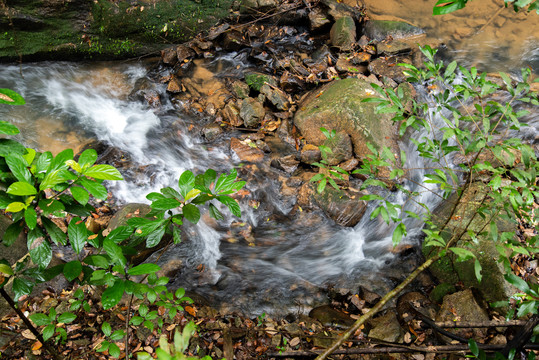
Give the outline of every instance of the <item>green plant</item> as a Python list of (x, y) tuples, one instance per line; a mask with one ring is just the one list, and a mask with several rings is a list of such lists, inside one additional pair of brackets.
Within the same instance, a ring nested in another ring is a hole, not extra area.
[[(319, 168), (319, 173), (314, 176), (310, 179), (310, 182), (318, 182), (317, 189), (318, 193), (322, 193), (328, 183), (337, 190), (341, 190), (334, 179), (344, 180), (350, 176), (348, 172), (337, 166), (329, 165), (328, 158), (332, 152), (331, 148), (325, 145), (320, 145), (319, 148), (322, 158), (320, 162), (312, 163)], [(323, 127), (319, 128), (326, 138), (326, 139), (331, 141), (336, 137), (336, 130), (329, 131)]]
[[(522, 119), (539, 105), (538, 93), (530, 91), (530, 69), (521, 70), (522, 81), (516, 81), (501, 72), (499, 80), (489, 77), (475, 68), (467, 69), (452, 62), (446, 66), (435, 60), (436, 51), (428, 46), (420, 49), (427, 60), (421, 69), (409, 64), (398, 64), (404, 67), (408, 80), (429, 89), (426, 99), (410, 101), (401, 88), (394, 89), (371, 85), (379, 97), (364, 100), (378, 103), (377, 110), (382, 113), (392, 113), (394, 122), (399, 124), (399, 135), (419, 133), (419, 138), (411, 137), (417, 152), (425, 161), (425, 180), (420, 182), (399, 166), (389, 148), (378, 151), (370, 146), (371, 153), (357, 171), (369, 177), (362, 185), (362, 190), (374, 185), (385, 190), (364, 196), (363, 200), (379, 202), (371, 217), (381, 216), (388, 223), (396, 223), (392, 240), (397, 245), (407, 233), (407, 219), (419, 219), (425, 223), (423, 245), (428, 251), (428, 259), (393, 290), (387, 293), (368, 313), (364, 315), (317, 359), (324, 359), (390, 300), (400, 292), (421, 272), (441, 259), (451, 259), (458, 263), (472, 264), (478, 283), (483, 276), (478, 247), (482, 240), (495, 244), (498, 255), (497, 259), (505, 268), (507, 281), (523, 291), (515, 295), (517, 316), (537, 314), (538, 300), (537, 285), (521, 279), (511, 273), (510, 260), (517, 252), (533, 257), (539, 253), (538, 235), (524, 240), (517, 237), (514, 230), (500, 227), (500, 221), (516, 226), (517, 222), (536, 227), (539, 222), (539, 214), (534, 207), (539, 194), (539, 163), (532, 148), (510, 134), (527, 125)], [(451, 198), (448, 215), (440, 218), (422, 200), (423, 193), (432, 193), (445, 201)], [(388, 190), (389, 184), (403, 191), (407, 198), (405, 204), (395, 204), (382, 195)], [(380, 168), (388, 168), (389, 177), (382, 178)], [(407, 204), (416, 204), (413, 211), (406, 209)], [(457, 157), (464, 161), (454, 162)]]
[[(13, 264), (0, 260), (0, 292), (54, 357), (59, 358), (55, 351), (45, 341), (57, 333), (57, 340), (66, 341), (66, 331), (56, 323), (69, 323), (78, 316), (68, 311), (57, 316), (55, 309), (50, 309), (49, 314), (37, 313), (29, 317), (38, 326), (44, 326), (43, 337), (18, 308), (10, 295), (3, 288), (10, 282), (16, 299), (30, 293), (36, 282), (47, 282), (61, 273), (67, 280), (102, 288), (101, 305), (105, 311), (116, 306), (124, 296), (129, 295), (126, 329), (113, 331), (109, 323), (103, 322), (101, 328), (107, 340), (103, 341), (98, 351), (107, 351), (113, 358), (122, 355), (116, 342), (125, 337), (125, 356), (129, 357), (129, 324), (141, 324), (153, 331), (156, 312), (149, 309), (154, 302), (168, 310), (170, 320), (182, 309), (181, 303), (191, 300), (185, 297), (183, 289), (176, 291), (174, 295), (167, 290), (168, 278), (155, 276), (161, 267), (152, 263), (132, 264), (128, 261), (140, 246), (150, 248), (157, 247), (167, 233), (172, 240), (162, 250), (166, 250), (169, 244), (181, 242), (181, 226), (185, 220), (197, 224), (201, 215), (199, 206), (208, 205), (210, 216), (222, 220), (223, 215), (216, 205), (222, 203), (236, 216), (242, 216), (238, 202), (229, 196), (244, 186), (245, 181), (237, 181), (237, 173), (234, 169), (228, 174), (218, 175), (212, 168), (196, 176), (189, 170), (181, 174), (177, 188), (167, 187), (146, 196), (151, 202), (151, 211), (145, 218), (139, 217), (130, 218), (126, 225), (118, 227), (106, 235), (102, 231), (95, 235), (87, 229), (83, 219), (93, 213), (92, 198), (106, 200), (108, 193), (102, 182), (106, 180), (122, 180), (122, 175), (111, 165), (95, 164), (98, 155), (94, 149), (85, 150), (76, 160), (70, 148), (54, 156), (49, 152), (39, 153), (9, 139), (0, 139), (0, 209), (11, 215), (13, 222), (7, 229), (2, 239), (2, 245), (11, 246), (23, 232), (27, 235), (28, 255)], [(52, 255), (52, 243), (71, 247), (76, 255), (75, 259), (67, 263), (48, 268)], [(84, 300), (84, 291), (79, 287), (69, 302), (71, 311), (90, 311), (90, 304)], [(12, 90), (0, 89), (0, 103), (23, 105), (25, 100)], [(18, 133), (18, 129), (7, 122), (1, 122), (0, 132), (9, 135)], [(138, 315), (130, 320), (133, 298), (148, 302), (138, 306)], [(67, 235), (58, 226), (51, 218), (67, 219)], [(160, 318), (157, 323), (160, 328), (165, 324)]]

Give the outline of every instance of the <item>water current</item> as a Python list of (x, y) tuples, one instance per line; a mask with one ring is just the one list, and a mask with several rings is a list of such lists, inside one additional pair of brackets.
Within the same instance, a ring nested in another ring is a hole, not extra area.
[[(321, 213), (301, 213), (288, 217), (293, 205), (292, 199), (281, 194), (280, 189), (286, 180), (279, 171), (266, 165), (260, 165), (246, 186), (250, 193), (241, 202), (243, 215), (241, 220), (229, 217), (217, 224), (206, 218), (197, 226), (187, 226), (184, 231), (186, 241), (165, 253), (159, 260), (161, 264), (179, 269), (173, 284), (186, 287), (236, 309), (251, 313), (301, 311), (325, 300), (317, 289), (325, 284), (352, 288), (360, 283), (384, 290), (400, 279), (407, 265), (403, 261), (395, 262), (391, 247), (392, 228), (378, 219), (368, 220), (372, 207), (355, 228), (343, 228), (326, 219)], [(231, 155), (226, 136), (217, 144), (208, 144), (196, 129), (212, 120), (189, 115), (181, 110), (183, 104), (166, 100), (165, 85), (149, 80), (149, 69), (146, 63), (50, 63), (3, 65), (0, 69), (1, 87), (14, 89), (25, 97), (28, 105), (21, 107), (0, 107), (1, 119), (11, 121), (21, 128), (20, 140), (30, 147), (57, 152), (68, 147), (78, 149), (94, 139), (111, 144), (129, 153), (134, 161), (151, 169), (151, 177), (144, 177), (139, 174), (126, 174), (127, 181), (108, 185), (120, 202), (148, 202), (144, 195), (161, 187), (173, 185), (182, 171), (188, 169), (198, 172), (211, 167), (220, 172), (241, 166), (239, 160)], [(198, 64), (209, 74), (233, 76), (247, 64), (234, 60), (234, 54), (225, 54)], [(157, 110), (133, 98), (130, 94), (136, 83), (145, 80), (160, 94), (163, 104)], [(401, 144), (408, 154), (406, 167), (416, 169), (424, 167), (423, 160), (415, 155), (412, 142), (408, 141)], [(532, 141), (537, 138), (539, 121), (536, 114), (523, 136)], [(407, 223), (410, 233), (405, 241), (416, 244), (422, 223)], [(234, 231), (235, 227), (251, 227), (254, 240), (250, 245)], [(439, 201), (438, 197), (425, 191), (423, 202), (433, 208)], [(523, 62), (528, 64), (528, 57), (537, 58), (536, 49), (524, 53)], [(417, 183), (422, 183), (424, 174), (418, 170), (413, 175)], [(404, 202), (403, 194), (394, 193), (394, 201)], [(248, 204), (249, 199), (261, 203), (256, 210)], [(421, 211), (408, 205), (409, 211)]]

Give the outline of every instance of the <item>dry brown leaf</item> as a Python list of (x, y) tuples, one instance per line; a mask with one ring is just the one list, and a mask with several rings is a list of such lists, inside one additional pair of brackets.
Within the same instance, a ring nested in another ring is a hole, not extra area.
[(289, 344), (291, 347), (295, 347), (295, 346), (299, 345), (300, 341), (299, 337), (296, 337), (291, 340), (290, 340)]
[(34, 334), (28, 329), (24, 330), (23, 329), (22, 333), (21, 333), (24, 338), (32, 340), (36, 340), (36, 338)]
[(39, 341), (37, 341), (32, 345), (31, 349), (32, 351), (36, 351), (40, 349), (41, 349), (42, 345), (43, 344)]

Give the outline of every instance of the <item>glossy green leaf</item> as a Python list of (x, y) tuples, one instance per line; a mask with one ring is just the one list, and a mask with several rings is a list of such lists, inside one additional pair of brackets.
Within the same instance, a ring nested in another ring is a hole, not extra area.
[(101, 184), (93, 180), (92, 180), (85, 178), (80, 178), (77, 182), (85, 188), (86, 188), (91, 195), (98, 199), (102, 200), (106, 200), (108, 195), (107, 189)]
[(56, 170), (63, 169), (61, 168), (66, 169), (67, 167), (66, 162), (73, 159), (73, 150), (71, 149), (66, 149), (59, 153), (52, 159), (50, 167), (48, 169), (49, 172), (52, 172)]
[(504, 277), (509, 283), (525, 293), (529, 292), (529, 285), (524, 280), (512, 273), (508, 274), (507, 273)]
[(0, 104), (17, 105), (23, 105), (26, 103), (24, 99), (21, 95), (14, 91), (10, 89), (2, 88), (0, 88)]
[(123, 180), (123, 178), (119, 171), (115, 168), (113, 166), (104, 164), (96, 165), (89, 168), (84, 171), (84, 175), (97, 179), (106, 180)]
[(15, 295), (14, 298), (17, 302), (21, 296), (30, 294), (34, 286), (34, 283), (27, 279), (17, 277), (13, 281), (12, 289)]
[(38, 204), (40, 208), (43, 212), (43, 215), (47, 216), (54, 213), (57, 215), (61, 212), (65, 210), (65, 208), (63, 204), (59, 201), (54, 199), (43, 199)]
[(70, 167), (70, 168), (74, 170), (78, 173), (82, 173), (82, 168), (76, 161), (72, 160), (67, 160), (66, 163), (66, 165)]
[(2, 263), (0, 263), (0, 273), (4, 274), (5, 275), (10, 276), (14, 274), (13, 271), (9, 265)]
[(84, 259), (84, 263), (88, 264), (89, 265), (97, 267), (97, 268), (106, 269), (111, 265), (110, 259), (107, 257), (103, 255), (89, 255)]
[(82, 270), (82, 265), (79, 260), (74, 260), (65, 264), (63, 269), (63, 273), (67, 280), (71, 282), (75, 279), (81, 274)]
[(78, 163), (82, 166), (90, 166), (94, 164), (97, 160), (98, 156), (97, 151), (94, 149), (87, 149), (83, 151), (83, 153), (79, 156)]
[(17, 239), (19, 235), (24, 228), (22, 220), (20, 220), (9, 225), (3, 235), (2, 242), (3, 245), (7, 246), (11, 246)]
[(143, 275), (154, 273), (160, 270), (160, 268), (158, 265), (150, 263), (144, 263), (146, 264), (141, 264), (134, 267), (128, 270), (128, 274), (132, 276)]
[(26, 208), (27, 207), (26, 204), (25, 204), (21, 202), (12, 202), (5, 208), (6, 212), (9, 212), (16, 213)]
[(68, 225), (68, 235), (69, 241), (74, 251), (78, 254), (80, 253), (86, 243), (88, 231), (87, 230), (84, 222), (79, 218), (75, 216)]
[(73, 186), (70, 190), (72, 195), (74, 199), (82, 205), (86, 205), (88, 203), (89, 199), (89, 195), (87, 191), (81, 187)]
[(185, 218), (189, 221), (194, 224), (197, 224), (200, 219), (200, 211), (196, 205), (191, 204), (187, 204), (183, 206), (182, 211), (183, 214)]
[(199, 189), (192, 189), (192, 190), (188, 192), (184, 199), (186, 202), (198, 196), (201, 192)]
[(166, 229), (165, 226), (161, 226), (149, 234), (147, 235), (146, 242), (146, 247), (151, 248), (158, 245), (163, 237)]
[(18, 181), (11, 184), (8, 188), (6, 192), (9, 194), (13, 195), (22, 196), (33, 195), (37, 194), (37, 191), (35, 187), (30, 184), (26, 182), (24, 182)]
[(2, 120), (0, 120), (0, 134), (11, 135), (15, 135), (20, 133), (19, 129), (14, 125), (9, 122)]
[(125, 334), (124, 330), (116, 330), (111, 334), (110, 339), (113, 341), (117, 341), (121, 339), (125, 336)]
[(104, 238), (106, 239), (103, 242), (103, 248), (105, 251), (110, 257), (113, 264), (120, 264), (121, 266), (125, 266), (127, 262), (122, 250), (120, 246), (118, 246), (115, 242), (108, 238)]
[(7, 164), (15, 177), (21, 182), (26, 182), (30, 184), (32, 183), (32, 176), (30, 172), (27, 167), (28, 165), (21, 155), (17, 154), (13, 154), (5, 158)]
[(112, 332), (112, 328), (109, 322), (104, 321), (101, 327), (101, 329), (104, 335), (108, 337), (110, 336)]
[(43, 331), (42, 335), (44, 340), (46, 341), (52, 337), (54, 335), (56, 328), (54, 324), (50, 324), (43, 329)]
[(8, 156), (14, 154), (18, 154), (22, 155), (26, 152), (26, 148), (21, 144), (18, 142), (14, 140), (8, 139), (0, 139), (0, 156), (4, 156), (2, 157)]
[(37, 227), (28, 233), (28, 247), (30, 256), (33, 262), (37, 265), (42, 269), (46, 268), (49, 264), (52, 259), (52, 250), (50, 244), (44, 237), (44, 235), (40, 229)]
[(178, 182), (179, 190), (180, 194), (185, 198), (188, 193), (193, 189), (195, 182), (195, 178), (192, 172), (188, 170), (182, 173), (180, 177)]
[(234, 199), (228, 196), (219, 196), (218, 195), (217, 200), (222, 203), (228, 207), (232, 214), (238, 217), (241, 217), (241, 210), (239, 205), (237, 201)]
[(402, 222), (398, 224), (394, 231), (392, 236), (392, 240), (393, 246), (397, 246), (399, 244), (403, 237), (407, 235), (406, 227)]
[(180, 206), (181, 204), (182, 203), (177, 200), (172, 198), (166, 198), (154, 201), (153, 201), (151, 205), (152, 209), (159, 210), (167, 210), (176, 208)]
[(111, 308), (118, 304), (122, 297), (124, 293), (125, 286), (125, 282), (120, 279), (117, 279), (113, 286), (108, 287), (103, 293), (101, 298), (103, 307), (106, 310)]
[(48, 151), (39, 155), (39, 156), (36, 163), (36, 174), (46, 172), (50, 165), (53, 157), (50, 151)]
[(64, 182), (64, 180), (60, 173), (60, 169), (56, 169), (56, 170), (49, 172), (47, 172), (45, 177), (42, 181), (39, 188), (41, 191), (47, 189), (49, 189), (63, 182)]
[(65, 245), (67, 244), (67, 240), (66, 235), (56, 224), (49, 219), (44, 217), (41, 218), (44, 227), (48, 235), (53, 242), (57, 245)]
[(29, 316), (30, 320), (37, 326), (42, 326), (50, 324), (51, 322), (50, 318), (46, 315), (42, 313), (36, 313)]
[(75, 314), (68, 312), (66, 312), (59, 315), (57, 320), (59, 324), (60, 323), (69, 324), (75, 320), (77, 316)]
[(225, 218), (224, 217), (222, 213), (218, 210), (216, 206), (210, 203), (209, 206), (209, 212), (211, 217), (217, 220), (221, 220)]
[(34, 208), (30, 207), (29, 207), (25, 209), (25, 213), (24, 215), (25, 221), (29, 229), (32, 230), (36, 227), (37, 223), (37, 214)]

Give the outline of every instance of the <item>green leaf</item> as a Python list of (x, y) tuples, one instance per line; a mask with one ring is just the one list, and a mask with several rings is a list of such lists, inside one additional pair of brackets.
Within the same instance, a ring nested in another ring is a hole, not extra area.
[(537, 314), (538, 310), (538, 307), (539, 303), (536, 301), (528, 301), (530, 302), (525, 302), (520, 306), (518, 310), (517, 315), (519, 318), (524, 316), (528, 314)]
[(67, 168), (66, 163), (68, 160), (72, 160), (73, 158), (73, 150), (71, 149), (66, 149), (59, 153), (52, 159), (51, 164), (48, 169), (48, 172), (53, 172), (56, 170), (62, 169), (66, 169)]
[(46, 326), (43, 330), (42, 336), (45, 341), (51, 338), (54, 334), (56, 329), (54, 324), (49, 324), (51, 325)]
[(26, 279), (20, 278), (16, 278), (13, 280), (12, 291), (13, 289), (15, 295), (14, 298), (17, 302), (19, 300), (18, 299), (24, 295), (29, 295), (34, 287), (34, 283)]
[(115, 168), (113, 166), (104, 164), (96, 165), (89, 168), (82, 173), (88, 177), (92, 177), (96, 179), (109, 180), (123, 180), (123, 178), (119, 171)]
[(2, 88), (0, 88), (0, 104), (17, 105), (23, 105), (26, 103), (24, 99), (21, 95), (14, 91), (10, 89)]
[(27, 207), (24, 203), (20, 202), (12, 202), (6, 207), (5, 211), (8, 212), (16, 213), (26, 208)]
[(194, 224), (197, 224), (200, 218), (200, 211), (197, 206), (196, 206), (192, 204), (187, 204), (183, 206), (182, 211), (183, 214), (185, 218), (189, 221)]
[(67, 160), (66, 163), (67, 167), (68, 166), (74, 170), (78, 173), (82, 173), (82, 168), (76, 161), (72, 160)]
[(72, 322), (76, 319), (77, 316), (75, 314), (68, 312), (67, 312), (60, 314), (57, 320), (58, 320), (58, 323), (61, 323), (68, 324)]
[(106, 200), (108, 195), (107, 189), (101, 184), (93, 180), (92, 180), (85, 178), (81, 178), (76, 182), (78, 183), (88, 190), (89, 193), (96, 198), (102, 200)]
[(109, 287), (103, 292), (102, 297), (102, 305), (105, 310), (109, 309), (118, 304), (122, 297), (124, 293), (125, 286), (125, 282), (120, 279), (117, 279), (114, 284), (114, 285)]
[(102, 255), (88, 255), (84, 260), (85, 263), (89, 265), (94, 266), (98, 268), (106, 269), (109, 268), (110, 264), (110, 258), (107, 257)]
[(110, 355), (111, 356), (115, 358), (119, 358), (121, 354), (120, 348), (114, 343), (110, 343), (108, 350)]
[(5, 275), (10, 276), (14, 274), (13, 271), (9, 265), (2, 263), (0, 263), (0, 273), (4, 274)]
[(192, 172), (188, 170), (185, 170), (181, 175), (178, 182), (179, 190), (181, 195), (185, 198), (189, 192), (193, 189), (195, 182), (195, 178)]
[(147, 248), (151, 248), (158, 245), (163, 237), (165, 233), (166, 228), (165, 226), (161, 226), (149, 234), (147, 235), (146, 242), (146, 246)]
[(44, 227), (48, 235), (53, 242), (57, 245), (66, 245), (67, 241), (66, 240), (66, 234), (53, 222), (50, 219), (43, 217), (41, 219)]
[(45, 240), (43, 232), (37, 227), (29, 232), (28, 235), (27, 244), (32, 261), (42, 269), (46, 268), (49, 264), (52, 259), (52, 250), (49, 242)]
[(482, 267), (478, 259), (475, 259), (474, 265), (474, 269), (475, 275), (479, 283), (482, 279), (482, 273), (481, 275)]
[(67, 280), (70, 282), (77, 278), (80, 275), (82, 271), (82, 265), (79, 260), (74, 260), (65, 264), (63, 269), (63, 273)]
[(111, 335), (112, 331), (111, 324), (105, 321), (102, 325), (101, 328), (102, 331), (105, 336), (109, 337)]
[(88, 203), (89, 199), (89, 195), (87, 191), (81, 187), (73, 186), (70, 190), (72, 195), (74, 199), (82, 205), (86, 205)]
[(228, 196), (216, 196), (217, 200), (227, 206), (231, 212), (231, 213), (237, 217), (241, 217), (241, 210), (239, 205), (237, 201), (234, 199)]
[(44, 200), (40, 200), (38, 205), (43, 212), (43, 215), (47, 216), (51, 214), (61, 212), (65, 210), (64, 206), (61, 202), (54, 199), (42, 199)]
[(113, 341), (117, 341), (121, 339), (125, 336), (125, 332), (122, 330), (116, 330), (111, 334), (110, 339)]
[(30, 207), (26, 208), (24, 216), (25, 217), (25, 221), (29, 229), (32, 230), (36, 227), (37, 223), (37, 214), (34, 208)]
[(475, 357), (478, 357), (479, 355), (479, 348), (476, 342), (472, 339), (471, 338), (468, 342), (468, 343), (470, 350)]
[(39, 155), (39, 156), (36, 163), (36, 174), (46, 172), (51, 163), (53, 157), (52, 156), (51, 152), (47, 151)]
[[(16, 126), (6, 121), (0, 120), (0, 134), (10, 135), (14, 135), (19, 134), (20, 131), (19, 130)], [(1, 101), (1, 97), (0, 99)]]
[(530, 289), (529, 290), (529, 285), (524, 280), (512, 273), (504, 275), (505, 278), (509, 283), (525, 293), (527, 293)]
[(200, 194), (202, 192), (198, 189), (193, 189), (189, 191), (184, 198), (184, 199), (186, 202), (194, 198)]
[(163, 199), (157, 200), (152, 202), (151, 207), (152, 209), (159, 210), (167, 210), (176, 208), (180, 206), (181, 202), (173, 198), (165, 198)]
[(92, 149), (87, 149), (83, 151), (83, 152), (79, 157), (78, 161), (80, 165), (85, 166), (89, 166), (93, 165), (96, 161), (98, 156), (96, 150)]
[(14, 140), (8, 139), (0, 139), (0, 156), (4, 156), (2, 157), (8, 156), (14, 154), (18, 154), (22, 155), (26, 152), (26, 148), (21, 144), (18, 142)]
[(457, 255), (457, 261), (460, 262), (475, 258), (475, 255), (470, 251), (466, 249), (454, 247), (451, 247), (450, 250)]
[(393, 233), (392, 238), (392, 242), (394, 247), (398, 245), (402, 239), (402, 237), (407, 235), (406, 227), (402, 222), (398, 224)]
[(121, 248), (112, 240), (108, 238), (104, 238), (106, 239), (103, 242), (103, 248), (110, 257), (113, 264), (119, 264), (125, 266), (127, 261), (126, 260), (125, 256), (124, 256)]
[(42, 313), (36, 313), (29, 316), (29, 317), (35, 325), (40, 326), (42, 326), (47, 325), (51, 323), (51, 321), (48, 316)]
[(125, 240), (130, 237), (133, 232), (133, 228), (129, 226), (118, 226), (117, 228), (113, 230), (107, 235), (107, 239), (114, 241), (115, 243), (119, 243), (124, 240)]
[(39, 188), (41, 191), (47, 189), (49, 189), (60, 183), (64, 182), (63, 176), (62, 178), (59, 168), (55, 170), (47, 173), (45, 177), (42, 181)]
[(209, 206), (209, 212), (211, 217), (217, 220), (221, 220), (225, 218), (224, 217), (222, 213), (218, 210), (216, 206), (210, 203)]
[(33, 195), (37, 194), (37, 191), (34, 186), (30, 185), (29, 183), (25, 182), (18, 181), (11, 184), (8, 188), (6, 192), (13, 195), (24, 196)]
[(227, 191), (232, 189), (232, 185), (236, 179), (237, 177), (237, 171), (236, 169), (232, 169), (229, 175), (221, 174), (215, 186), (214, 191), (217, 193), (223, 191)]
[(32, 182), (32, 176), (30, 172), (27, 167), (28, 165), (21, 155), (17, 154), (13, 154), (6, 157), (5, 160), (9, 168), (17, 180), (31, 184)]
[(71, 245), (74, 251), (79, 255), (86, 242), (88, 232), (84, 223), (79, 217), (74, 217), (68, 225), (68, 237)]
[(21, 232), (24, 228), (22, 221), (23, 220), (20, 220), (9, 225), (6, 230), (3, 236), (2, 243), (4, 245), (8, 247), (12, 245), (16, 240)]
[(132, 276), (142, 275), (154, 273), (160, 270), (160, 268), (158, 265), (150, 263), (144, 263), (146, 264), (141, 264), (132, 268), (128, 270), (128, 274)]

